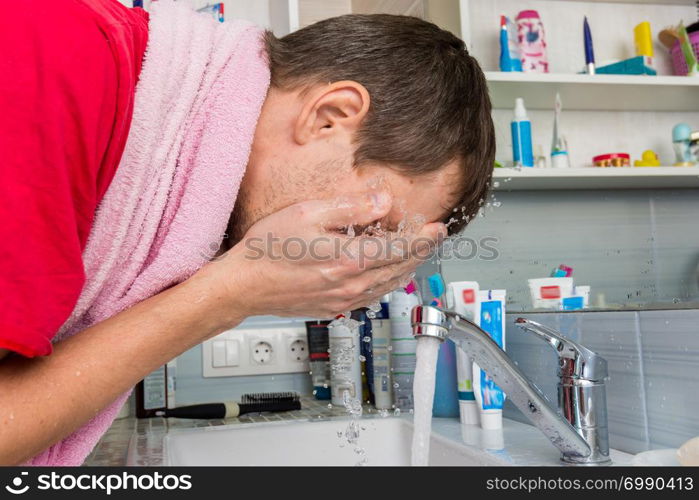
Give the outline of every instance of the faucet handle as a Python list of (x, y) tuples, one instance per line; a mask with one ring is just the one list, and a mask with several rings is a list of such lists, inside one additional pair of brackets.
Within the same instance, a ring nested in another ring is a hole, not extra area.
[(552, 346), (559, 356), (559, 375), (563, 378), (571, 378), (595, 381), (605, 379), (608, 374), (606, 360), (598, 354), (582, 345), (564, 336), (555, 330), (534, 321), (519, 317), (515, 320), (515, 324), (521, 328), (534, 334), (543, 339)]

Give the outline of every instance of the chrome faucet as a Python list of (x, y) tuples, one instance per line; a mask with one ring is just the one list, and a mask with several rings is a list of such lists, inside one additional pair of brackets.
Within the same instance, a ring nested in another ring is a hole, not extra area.
[(602, 465), (610, 463), (608, 438), (605, 381), (607, 374), (607, 363), (601, 356), (547, 327), (523, 318), (518, 318), (515, 323), (520, 327), (546, 340), (556, 351), (559, 358), (558, 411), (554, 409), (549, 401), (487, 333), (478, 326), (453, 312), (432, 306), (415, 306), (412, 311), (411, 319), (414, 337), (429, 336), (444, 340), (448, 337), (460, 347), (500, 386), (507, 396), (519, 409), (561, 452), (561, 460), (569, 464), (586, 465)]

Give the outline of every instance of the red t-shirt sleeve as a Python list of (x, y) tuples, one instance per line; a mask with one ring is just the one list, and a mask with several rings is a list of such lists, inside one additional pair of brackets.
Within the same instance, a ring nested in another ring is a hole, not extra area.
[(145, 16), (125, 8), (113, 0), (35, 0), (25, 7), (16, 5), (0, 8), (0, 201), (0, 347), (31, 357), (50, 354), (52, 338), (72, 311), (85, 281), (82, 256), (97, 205), (111, 181), (124, 147), (132, 113), (134, 89), (147, 37), (147, 24)]

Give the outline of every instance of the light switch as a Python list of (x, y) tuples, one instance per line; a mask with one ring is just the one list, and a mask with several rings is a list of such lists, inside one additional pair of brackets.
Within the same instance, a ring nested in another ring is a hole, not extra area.
[(226, 367), (226, 340), (215, 340), (212, 344), (212, 361), (213, 367)]
[(239, 358), (239, 344), (238, 340), (226, 340), (226, 366), (238, 366), (240, 361)]

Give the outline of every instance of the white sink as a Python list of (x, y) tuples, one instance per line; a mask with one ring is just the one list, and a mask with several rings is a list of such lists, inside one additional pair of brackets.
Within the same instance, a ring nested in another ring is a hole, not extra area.
[[(361, 458), (339, 433), (343, 433), (349, 424), (349, 418), (339, 417), (325, 420), (240, 424), (171, 430), (163, 438), (163, 465), (184, 466), (216, 465), (293, 466), (354, 466)], [(559, 452), (535, 427), (504, 418), (504, 429), (497, 431), (484, 431), (477, 426), (461, 426), (458, 419), (433, 418), (429, 464), (460, 466), (544, 465), (551, 466), (562, 465)], [(399, 418), (364, 417), (358, 421), (361, 429), (358, 444), (363, 448), (368, 466), (401, 466), (410, 464), (413, 427), (411, 418), (406, 416)], [(611, 449), (611, 458), (616, 466), (630, 463), (631, 455)], [(132, 459), (130, 465), (139, 463)]]
[[(344, 432), (350, 420), (343, 418), (320, 421), (284, 422), (222, 426), (170, 431), (164, 441), (164, 457), (166, 465), (181, 466), (207, 465), (324, 466), (351, 466), (357, 464), (359, 457), (345, 439), (338, 437), (338, 432)], [(395, 466), (410, 465), (412, 433), (413, 426), (409, 420), (398, 418), (365, 418), (358, 421), (361, 429), (358, 443), (364, 450), (368, 466)], [(471, 446), (464, 445), (433, 433), (431, 438), (430, 465), (504, 465), (507, 463), (494, 455)]]

